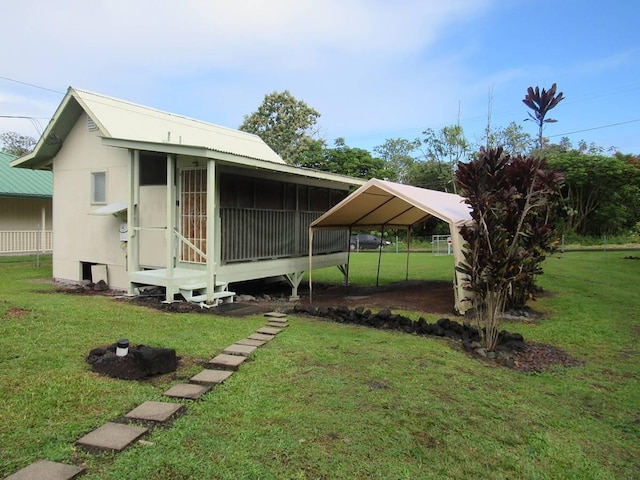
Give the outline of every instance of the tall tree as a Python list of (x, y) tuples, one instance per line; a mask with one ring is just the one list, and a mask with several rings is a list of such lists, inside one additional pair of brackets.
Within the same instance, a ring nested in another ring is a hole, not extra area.
[(300, 166), (321, 170), (344, 175), (367, 179), (374, 178), (388, 178), (390, 173), (384, 161), (379, 158), (373, 157), (369, 151), (364, 149), (349, 147), (343, 138), (335, 139), (334, 148), (323, 148), (321, 157), (313, 156), (308, 163), (302, 163)]
[(457, 165), (460, 161), (467, 160), (470, 153), (470, 147), (469, 143), (466, 139), (463, 128), (459, 125), (446, 126), (437, 132), (432, 129), (428, 129), (422, 133), (426, 136), (423, 140), (424, 152), (423, 151), (424, 158), (428, 161), (444, 163), (448, 164), (448, 185), (444, 190), (456, 192), (455, 172)]
[(31, 152), (37, 143), (35, 139), (29, 136), (21, 135), (16, 132), (6, 132), (1, 134), (0, 135), (0, 141), (3, 145), (1, 151), (18, 157), (25, 155)]
[(530, 134), (524, 131), (523, 127), (515, 122), (511, 122), (507, 127), (503, 127), (491, 132), (488, 137), (487, 142), (490, 148), (496, 148), (499, 146), (503, 147), (504, 151), (512, 156), (523, 155), (528, 155), (531, 151), (535, 143)]
[(256, 112), (245, 116), (243, 123), (239, 126), (240, 130), (258, 135), (277, 153), (288, 163), (293, 165), (297, 164), (300, 157), (310, 150), (315, 150), (322, 141), (317, 138), (318, 130), (316, 124), (321, 114), (301, 100), (297, 100), (289, 91), (280, 92), (273, 92), (266, 96)]
[(557, 172), (546, 170), (543, 159), (528, 157), (511, 157), (500, 148), (487, 150), (483, 146), (476, 158), (467, 163), (460, 163), (456, 175), (461, 193), (471, 208), (472, 224), (461, 228), (460, 232), (466, 242), (465, 259), (457, 268), (467, 279), (466, 287), (473, 293), (473, 306), (484, 345), (489, 351), (497, 347), (499, 328), (505, 307), (513, 300), (512, 292), (518, 291), (525, 297), (532, 293), (533, 276), (542, 273), (541, 263), (544, 258), (544, 252), (551, 249), (552, 231), (548, 221), (548, 213), (558, 193), (558, 187), (561, 177)]
[(522, 101), (529, 108), (534, 112), (528, 112), (529, 119), (535, 122), (539, 126), (538, 135), (538, 147), (541, 151), (544, 145), (543, 132), (544, 124), (557, 122), (557, 120), (546, 117), (547, 113), (554, 108), (565, 98), (562, 92), (556, 94), (557, 86), (555, 82), (548, 91), (543, 88), (541, 92), (536, 85), (535, 89), (531, 87), (527, 88), (527, 93)]
[(386, 140), (384, 144), (374, 147), (374, 151), (380, 158), (386, 162), (387, 168), (391, 174), (390, 179), (399, 183), (409, 183), (410, 171), (415, 161), (415, 154), (421, 143), (418, 138), (412, 141), (401, 138), (392, 138)]
[(562, 193), (562, 206), (564, 210), (565, 227), (567, 231), (587, 235), (616, 234), (630, 228), (639, 221), (638, 214), (640, 210), (640, 168), (631, 161), (634, 157), (619, 155), (611, 157), (603, 155), (589, 155), (576, 150), (565, 152), (547, 152), (546, 157), (551, 167), (564, 173), (566, 178)]

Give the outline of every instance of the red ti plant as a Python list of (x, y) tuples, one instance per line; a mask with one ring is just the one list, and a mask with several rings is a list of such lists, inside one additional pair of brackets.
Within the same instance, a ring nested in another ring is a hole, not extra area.
[(548, 91), (543, 88), (540, 93), (539, 87), (532, 88), (530, 86), (527, 90), (527, 96), (521, 101), (534, 112), (527, 112), (530, 118), (525, 120), (532, 120), (539, 126), (538, 139), (538, 147), (541, 151), (543, 147), (543, 127), (545, 123), (553, 123), (558, 121), (550, 118), (545, 118), (548, 112), (556, 106), (561, 101), (565, 98), (561, 92), (556, 95), (557, 86), (555, 82)]
[(541, 263), (545, 257), (545, 253), (553, 248), (553, 234), (549, 221), (549, 215), (559, 195), (559, 187), (562, 177), (555, 171), (547, 170), (543, 159), (528, 157), (511, 157), (499, 147), (495, 149), (481, 148), (475, 159), (468, 163), (460, 163), (456, 172), (456, 178), (460, 192), (472, 209), (473, 224), (461, 228), (460, 232), (465, 242), (464, 261), (455, 267), (466, 277), (465, 287), (473, 293), (473, 308), (484, 345), (491, 352), (497, 345), (500, 324), (506, 306), (515, 302), (513, 295), (518, 294), (522, 303), (533, 294), (533, 278), (542, 272)]

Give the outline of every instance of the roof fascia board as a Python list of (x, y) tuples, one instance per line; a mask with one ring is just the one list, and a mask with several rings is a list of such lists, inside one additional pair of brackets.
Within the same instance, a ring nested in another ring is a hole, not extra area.
[(258, 169), (267, 170), (299, 176), (304, 176), (320, 180), (341, 183), (348, 186), (361, 186), (367, 182), (361, 179), (288, 165), (221, 152), (206, 147), (141, 141), (103, 137), (101, 142), (107, 146), (150, 151), (158, 151), (173, 154), (206, 158), (221, 161), (225, 163)]
[(34, 169), (43, 169), (47, 167), (50, 169), (54, 155), (49, 158), (38, 161), (38, 155), (50, 137), (54, 128), (67, 108), (72, 99), (76, 100), (72, 94), (72, 88), (69, 87), (64, 97), (48, 124), (32, 152), (11, 162), (11, 167)]

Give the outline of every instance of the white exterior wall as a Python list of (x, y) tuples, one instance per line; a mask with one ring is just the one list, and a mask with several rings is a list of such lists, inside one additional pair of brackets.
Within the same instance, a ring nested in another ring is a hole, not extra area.
[(110, 287), (126, 289), (128, 285), (128, 278), (126, 272), (126, 251), (119, 239), (119, 224), (127, 220), (123, 212), (117, 217), (113, 215), (100, 216), (89, 214), (104, 205), (91, 204), (92, 186), (92, 172), (106, 172), (106, 204), (114, 202), (126, 202), (128, 197), (128, 151), (121, 149), (102, 146), (99, 131), (88, 131), (87, 126), (87, 115), (82, 113), (53, 162), (54, 195), (53, 200), (53, 275), (56, 280), (82, 281), (81, 262), (106, 264)]
[(42, 230), (42, 210), (45, 209), (45, 230), (51, 230), (52, 226), (52, 203), (50, 199), (4, 197), (0, 199), (0, 231), (13, 231)]

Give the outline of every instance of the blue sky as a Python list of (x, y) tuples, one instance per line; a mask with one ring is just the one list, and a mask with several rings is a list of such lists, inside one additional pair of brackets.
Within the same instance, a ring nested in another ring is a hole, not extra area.
[[(8, 116), (36, 117), (44, 129), (69, 85), (233, 128), (258, 107), (266, 94), (285, 89), (320, 112), (320, 134), (330, 145), (338, 137), (344, 137), (348, 146), (372, 149), (389, 138), (418, 138), (426, 128), (438, 129), (460, 121), (470, 141), (479, 141), (486, 125), (490, 89), (492, 102), (491, 125), (497, 127), (525, 120), (528, 111), (521, 101), (530, 85), (548, 88), (555, 81), (566, 98), (550, 115), (559, 121), (546, 127), (545, 134), (557, 142), (563, 134), (576, 143), (581, 139), (605, 147), (614, 146), (626, 153), (640, 154), (640, 3), (635, 0), (586, 1), (582, 0), (236, 0), (230, 1), (176, 0), (60, 0), (49, 5), (35, 0), (24, 0), (3, 6), (3, 26), (0, 37), (3, 52), (0, 70), (0, 132), (13, 131), (37, 137), (39, 132), (30, 120), (4, 118)], [(530, 121), (522, 126), (535, 137), (537, 127)]]

